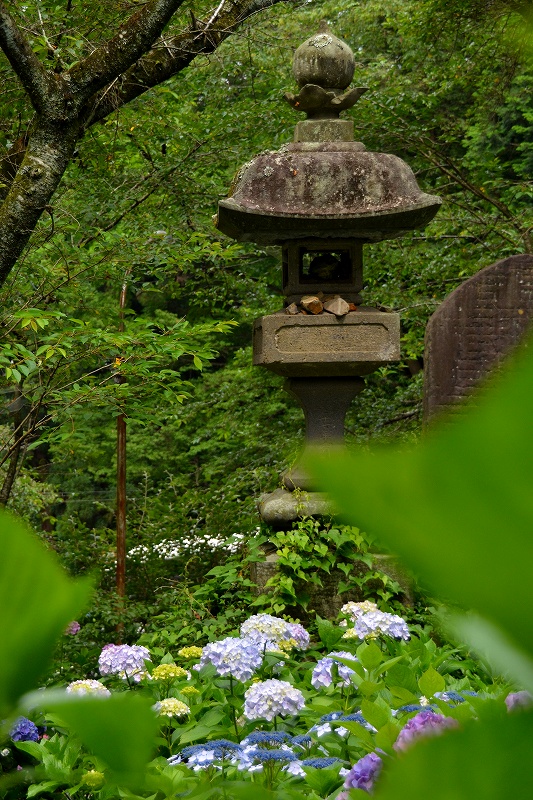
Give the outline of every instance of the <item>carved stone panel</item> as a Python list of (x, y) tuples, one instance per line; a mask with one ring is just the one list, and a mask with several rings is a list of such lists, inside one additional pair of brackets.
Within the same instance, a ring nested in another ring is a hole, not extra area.
[(481, 270), (449, 295), (429, 320), (426, 331), (424, 407), (424, 416), (426, 421), (455, 404), (470, 393), (482, 380), (521, 340), (529, 327), (533, 313), (533, 255), (515, 255), (497, 262)]
[(399, 359), (399, 316), (391, 312), (382, 312), (371, 309), (357, 311), (338, 318), (334, 314), (304, 315), (292, 316), (282, 312), (260, 318), (254, 322), (254, 364), (263, 366), (279, 374), (291, 377), (332, 377), (365, 375), (385, 364)]

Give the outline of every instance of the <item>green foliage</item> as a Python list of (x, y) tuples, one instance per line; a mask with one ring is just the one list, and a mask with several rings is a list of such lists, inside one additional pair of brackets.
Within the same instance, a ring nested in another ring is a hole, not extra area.
[(266, 583), (267, 592), (255, 601), (256, 606), (263, 604), (273, 609), (276, 614), (286, 610), (310, 617), (314, 610), (313, 594), (327, 582), (328, 591), (362, 600), (371, 597), (378, 597), (386, 603), (403, 591), (398, 583), (374, 565), (369, 540), (356, 527), (336, 526), (331, 522), (324, 522), (311, 518), (305, 518), (294, 523), (290, 531), (268, 533), (268, 543), (276, 548), (276, 572)]
[(18, 698), (33, 687), (45, 671), (52, 656), (55, 641), (88, 600), (90, 588), (88, 581), (74, 583), (66, 577), (55, 560), (32, 535), (28, 533), (23, 525), (8, 514), (2, 513), (0, 522), (2, 538), (2, 558), (0, 562), (0, 615), (2, 634), (0, 645), (0, 716), (11, 712)]
[(105, 699), (87, 696), (79, 698), (71, 698), (63, 692), (49, 692), (43, 697), (39, 691), (24, 700), (23, 710), (31, 710), (36, 707), (59, 721), (59, 725), (65, 725), (69, 729), (75, 731), (77, 736), (95, 757), (100, 760), (110, 769), (113, 780), (128, 787), (141, 787), (144, 782), (144, 771), (152, 755), (157, 728), (157, 721), (148, 698), (124, 693)]

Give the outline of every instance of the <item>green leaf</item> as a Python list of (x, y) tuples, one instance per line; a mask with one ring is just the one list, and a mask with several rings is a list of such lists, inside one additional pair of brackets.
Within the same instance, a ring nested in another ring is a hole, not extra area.
[(366, 699), (361, 702), (361, 712), (366, 720), (377, 729), (381, 728), (389, 722), (391, 718), (391, 714), (390, 710)]
[(439, 736), (418, 742), (393, 763), (383, 776), (383, 783), (375, 796), (382, 800), (458, 800), (528, 800), (531, 796), (533, 753), (533, 717), (530, 711), (501, 716), (481, 723), (476, 721), (465, 726), (464, 730), (448, 731)]
[(341, 727), (345, 728), (354, 736), (371, 750), (375, 749), (374, 740), (371, 733), (362, 725), (354, 721), (345, 721), (343, 720), (337, 724), (331, 723), (334, 727)]
[(58, 691), (32, 693), (24, 699), (25, 708), (37, 707), (58, 715), (92, 753), (104, 762), (110, 769), (116, 782), (132, 788), (142, 788), (144, 780), (144, 771), (151, 757), (158, 728), (158, 719), (153, 709), (151, 700), (134, 693), (119, 693), (107, 698), (83, 697), (74, 697)]
[(335, 625), (329, 621), (321, 618), (317, 615), (316, 619), (317, 623), (317, 630), (320, 639), (328, 650), (332, 650), (342, 637), (344, 632), (339, 626)]
[(381, 664), (378, 669), (375, 670), (375, 674), (379, 676), (386, 672), (400, 661), (404, 659), (404, 656), (400, 656), (393, 658), (386, 661)]
[(306, 775), (305, 782), (318, 793), (320, 797), (324, 797), (330, 794), (334, 789), (338, 787), (341, 782), (339, 775), (339, 770), (341, 763), (339, 762), (338, 766), (333, 766), (329, 768), (321, 768), (305, 767), (303, 768)]
[(376, 746), (388, 752), (393, 752), (393, 746), (402, 727), (397, 722), (390, 721), (381, 727), (375, 736), (375, 740)]
[(418, 681), (418, 685), (422, 694), (429, 699), (433, 697), (438, 692), (443, 692), (445, 689), (445, 680), (436, 670), (431, 667), (424, 672)]
[(0, 512), (0, 631), (0, 714), (4, 714), (15, 705), (20, 696), (36, 687), (39, 679), (45, 671), (52, 657), (56, 642), (70, 621), (76, 618), (87, 602), (90, 594), (90, 583), (86, 580), (71, 581), (62, 571), (53, 555), (23, 524), (7, 513)]
[(358, 685), (358, 689), (361, 694), (366, 697), (369, 697), (377, 692), (382, 684), (373, 681), (363, 680)]
[(56, 781), (44, 781), (40, 783), (31, 785), (28, 788), (27, 793), (27, 797), (30, 798), (35, 796), (42, 792), (47, 791), (52, 791), (57, 788), (61, 784)]
[(382, 663), (383, 657), (381, 650), (373, 641), (372, 643), (360, 645), (357, 649), (357, 656), (363, 665), (368, 670), (372, 670), (380, 664)]
[(387, 686), (396, 685), (410, 692), (414, 695), (418, 695), (418, 688), (417, 681), (412, 669), (403, 664), (397, 664), (388, 670), (385, 680)]
[[(494, 389), (476, 397), (476, 408), (465, 410), (461, 417), (434, 429), (415, 450), (384, 449), (374, 454), (317, 453), (307, 467), (322, 479), (322, 485), (350, 519), (379, 537), (405, 560), (436, 594), (476, 610), (508, 632), (518, 645), (533, 654), (532, 588), (530, 566), (533, 561), (533, 539), (531, 532), (533, 517), (532, 469), (533, 431), (530, 422), (530, 399), (533, 393), (533, 348), (522, 355), (514, 369), (503, 374)], [(443, 558), (443, 541), (448, 555)]]

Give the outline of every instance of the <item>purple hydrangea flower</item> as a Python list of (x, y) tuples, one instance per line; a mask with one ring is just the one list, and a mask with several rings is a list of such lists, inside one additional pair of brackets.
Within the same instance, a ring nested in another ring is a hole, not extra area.
[(81, 625), (76, 621), (71, 621), (65, 630), (65, 634), (68, 635), (75, 635), (80, 631), (81, 627)]
[(508, 712), (517, 708), (526, 708), (531, 706), (533, 702), (533, 696), (527, 691), (520, 691), (515, 693), (510, 693), (505, 699)]
[(419, 713), (414, 717), (409, 720), (400, 732), (394, 745), (394, 749), (398, 751), (403, 751), (409, 748), (413, 741), (423, 737), (437, 735), (447, 729), (459, 727), (455, 719), (438, 714), (431, 710), (427, 709)]
[(270, 679), (265, 681), (254, 684), (245, 691), (245, 700), (244, 715), (248, 720), (260, 719), (273, 720), (275, 716), (289, 716), (296, 715), (306, 704), (302, 693), (288, 682), (275, 679)]
[[(371, 791), (383, 765), (382, 759), (374, 753), (369, 753), (360, 759), (351, 769), (345, 777), (344, 788), (348, 790), (351, 789), (361, 789), (369, 792)], [(341, 793), (336, 800), (343, 800), (343, 798), (348, 796), (347, 793)]]
[(37, 742), (40, 738), (37, 726), (30, 720), (24, 717), (19, 717), (13, 726), (10, 732), (10, 737), (14, 742), (21, 741), (32, 741)]
[(349, 686), (351, 682), (350, 677), (355, 671), (344, 665), (335, 658), (335, 657), (356, 661), (356, 657), (346, 651), (331, 652), (329, 655), (318, 662), (312, 673), (311, 682), (314, 688), (327, 687), (331, 685), (333, 681), (333, 665), (335, 665), (337, 670), (338, 676), (337, 685), (342, 686)]
[(350, 601), (342, 606), (341, 613), (351, 617), (353, 621), (354, 621), (364, 614), (374, 611), (378, 611), (378, 607), (374, 602), (370, 601), (356, 602)]
[(387, 635), (396, 639), (402, 639), (406, 641), (410, 640), (410, 634), (406, 623), (404, 619), (397, 615), (379, 611), (372, 611), (358, 617), (355, 621), (354, 629), (356, 636), (360, 639), (364, 639), (368, 637), (375, 637), (379, 635)]
[(305, 650), (309, 646), (310, 638), (308, 632), (298, 623), (290, 623), (280, 618), (267, 614), (258, 614), (252, 616), (241, 625), (240, 633), (242, 637), (251, 640), (266, 649), (273, 649), (282, 642), (292, 641), (298, 649)]
[(121, 645), (107, 644), (102, 650), (99, 659), (99, 670), (102, 675), (118, 675), (125, 680), (131, 678), (137, 683), (147, 675), (145, 668), (145, 661), (151, 661), (150, 654), (147, 648), (137, 645)]
[(296, 641), (296, 648), (300, 650), (305, 650), (309, 647), (310, 641), (310, 636), (306, 629), (300, 623), (288, 623), (287, 627), (288, 629), (288, 639)]
[(199, 665), (199, 669), (210, 663), (214, 665), (219, 675), (228, 675), (242, 682), (249, 680), (257, 669), (261, 666), (263, 655), (258, 644), (246, 639), (229, 637), (220, 641), (208, 644), (204, 647)]

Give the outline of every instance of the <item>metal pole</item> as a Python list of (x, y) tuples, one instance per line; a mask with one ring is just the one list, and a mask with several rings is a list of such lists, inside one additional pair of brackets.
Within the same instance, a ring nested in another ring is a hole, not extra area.
[[(117, 418), (117, 465), (116, 488), (116, 589), (119, 600), (119, 615), (122, 616), (125, 593), (126, 541), (126, 419), (124, 413), (120, 413)], [(127, 280), (130, 270), (128, 270), (125, 275), (119, 299), (119, 332), (124, 332), (124, 313), (127, 291)], [(119, 640), (121, 640), (124, 626), (123, 619), (120, 619), (117, 625), (117, 632)], [(121, 384), (124, 378), (118, 373), (115, 380)]]

